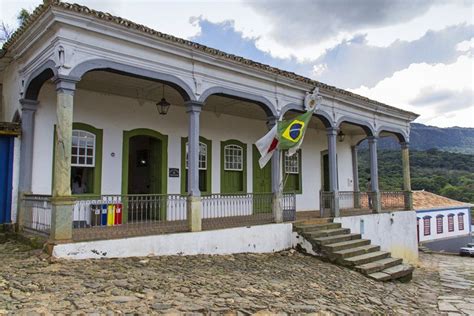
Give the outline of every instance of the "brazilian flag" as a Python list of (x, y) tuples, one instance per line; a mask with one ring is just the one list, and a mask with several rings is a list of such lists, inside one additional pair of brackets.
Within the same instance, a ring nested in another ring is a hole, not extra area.
[(311, 110), (305, 113), (298, 116), (290, 120), (286, 120), (278, 122), (277, 133), (277, 137), (279, 141), (278, 146), (279, 149), (284, 149), (299, 148), (301, 144), (306, 130), (312, 115), (314, 112)]

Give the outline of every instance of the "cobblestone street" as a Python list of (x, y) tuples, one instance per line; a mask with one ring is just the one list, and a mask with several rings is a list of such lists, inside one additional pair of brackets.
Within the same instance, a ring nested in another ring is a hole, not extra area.
[(366, 313), (435, 315), (453, 313), (474, 314), (474, 258), (421, 254), (420, 267), (415, 270), (413, 280), (409, 283), (379, 283), (368, 279), (357, 273), (293, 251), (264, 255), (246, 254), (225, 256), (165, 257), (71, 261), (59, 261), (51, 265), (40, 251), (30, 250), (21, 244), (10, 241), (0, 245), (0, 314), (9, 312), (13, 314), (31, 312), (51, 314), (118, 313), (178, 313), (183, 312), (220, 314), (227, 312), (249, 314), (257, 312), (308, 313), (313, 312), (343, 314)]

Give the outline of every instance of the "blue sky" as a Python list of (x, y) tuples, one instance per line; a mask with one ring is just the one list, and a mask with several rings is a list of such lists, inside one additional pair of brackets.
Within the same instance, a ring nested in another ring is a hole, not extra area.
[[(418, 122), (442, 127), (453, 126), (474, 127), (474, 20), (474, 2), (469, 0), (438, 1), (372, 0), (353, 1), (347, 0), (298, 0), (294, 1), (268, 0), (175, 1), (129, 0), (77, 0), (77, 2), (98, 10), (109, 12), (167, 33), (290, 71), (375, 99), (382, 102), (421, 114)], [(0, 0), (0, 19), (14, 28), (16, 13), (22, 8), (33, 9), (41, 0)]]

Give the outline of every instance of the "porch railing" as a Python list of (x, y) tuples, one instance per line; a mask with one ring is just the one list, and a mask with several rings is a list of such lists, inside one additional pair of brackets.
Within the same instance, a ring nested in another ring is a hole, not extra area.
[[(373, 210), (376, 196), (373, 192), (342, 191), (341, 191), (338, 191), (336, 197), (338, 200), (340, 211), (361, 210)], [(408, 195), (409, 193), (401, 191), (380, 191), (381, 206), (382, 210), (401, 210), (406, 209)], [(334, 193), (330, 192), (320, 191), (320, 197), (321, 213), (327, 216), (329, 211), (333, 208), (334, 198)]]
[(24, 229), (48, 235), (50, 231), (51, 225), (51, 216), (52, 212), (51, 203), (51, 197), (47, 195), (43, 195), (23, 194), (21, 204), (22, 212), (21, 219), (21, 223)]
[(283, 221), (295, 221), (296, 219), (296, 195), (293, 193), (284, 193), (283, 196), (282, 206), (283, 208)]
[[(105, 195), (97, 196), (91, 195), (77, 196), (73, 208), (72, 216), (73, 240), (101, 239), (161, 233), (178, 232), (188, 230), (187, 215), (187, 197), (183, 195), (163, 194), (151, 194), (149, 195)], [(202, 197), (203, 211), (202, 209), (203, 229), (211, 229), (254, 225), (274, 222), (273, 206), (273, 193), (250, 193), (248, 194), (213, 194)], [(51, 197), (44, 195), (25, 195), (22, 200), (23, 210), (23, 224), (25, 228), (46, 234), (50, 232), (51, 218)], [(295, 221), (296, 199), (294, 194), (284, 194), (282, 202), (284, 221)]]

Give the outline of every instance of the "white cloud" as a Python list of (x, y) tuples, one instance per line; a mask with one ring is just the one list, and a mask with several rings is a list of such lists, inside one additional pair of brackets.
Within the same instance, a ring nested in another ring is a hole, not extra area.
[(456, 45), (456, 50), (463, 52), (467, 52), (474, 49), (474, 38), (472, 38), (468, 41), (464, 41)]
[[(474, 87), (474, 57), (469, 54), (460, 56), (453, 64), (438, 64), (430, 65), (425, 63), (413, 64), (401, 71), (396, 72), (392, 76), (381, 81), (374, 87), (370, 89), (363, 86), (357, 89), (352, 89), (351, 91), (388, 104), (407, 110), (415, 112), (421, 115), (417, 122), (444, 127), (454, 126), (473, 127), (474, 102), (472, 98)], [(450, 95), (451, 99), (433, 97), (431, 101), (427, 102), (430, 98), (425, 94), (436, 93), (440, 91), (445, 95)], [(463, 108), (458, 110), (460, 103), (464, 104)], [(422, 98), (424, 103), (419, 103)]]

